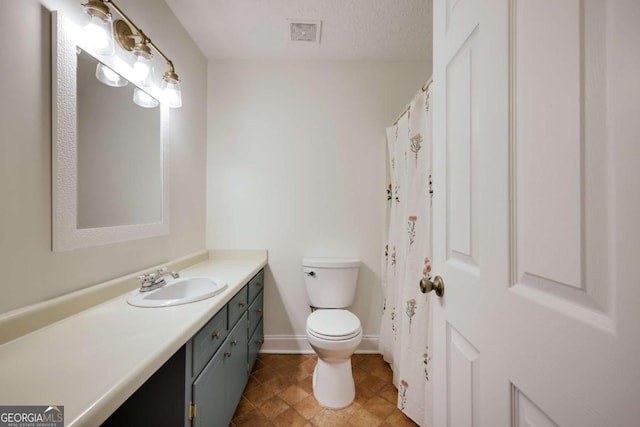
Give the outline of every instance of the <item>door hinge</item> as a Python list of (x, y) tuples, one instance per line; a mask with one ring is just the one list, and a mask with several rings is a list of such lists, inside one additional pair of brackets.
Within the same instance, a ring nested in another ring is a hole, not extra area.
[(196, 416), (197, 409), (197, 405), (196, 405), (191, 402), (190, 401), (189, 408), (189, 418), (188, 416), (189, 421), (192, 421)]
[(247, 371), (249, 374), (250, 370), (250, 365), (248, 362), (246, 366), (247, 366)]

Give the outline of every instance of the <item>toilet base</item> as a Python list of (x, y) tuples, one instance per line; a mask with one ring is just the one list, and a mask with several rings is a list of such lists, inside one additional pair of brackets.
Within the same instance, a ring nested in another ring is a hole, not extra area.
[(315, 399), (323, 406), (334, 409), (339, 409), (349, 406), (353, 401), (355, 397), (355, 386), (353, 378), (350, 358), (340, 362), (328, 363), (318, 357), (313, 376), (313, 391)]

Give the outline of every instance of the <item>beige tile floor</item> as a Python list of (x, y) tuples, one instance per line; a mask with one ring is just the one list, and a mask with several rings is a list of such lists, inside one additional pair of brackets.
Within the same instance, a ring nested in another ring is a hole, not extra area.
[(387, 363), (383, 361), (381, 355), (353, 355), (352, 360), (352, 367), (356, 388), (355, 401), (347, 408), (336, 410), (326, 408), (317, 403), (312, 392), (312, 375), (316, 360), (316, 355), (297, 354), (293, 355), (260, 354), (231, 424), (235, 427), (256, 426), (284, 426), (288, 427), (309, 426), (367, 426), (413, 426), (417, 425), (396, 408), (397, 391), (392, 382), (392, 373)]

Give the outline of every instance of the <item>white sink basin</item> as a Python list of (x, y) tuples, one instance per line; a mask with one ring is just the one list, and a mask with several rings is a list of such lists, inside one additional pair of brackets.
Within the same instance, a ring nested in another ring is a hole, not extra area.
[(168, 281), (166, 285), (160, 288), (147, 292), (133, 291), (127, 298), (127, 302), (131, 305), (139, 307), (165, 307), (191, 303), (209, 298), (214, 296), (226, 289), (228, 285), (220, 279), (204, 278), (180, 278)]

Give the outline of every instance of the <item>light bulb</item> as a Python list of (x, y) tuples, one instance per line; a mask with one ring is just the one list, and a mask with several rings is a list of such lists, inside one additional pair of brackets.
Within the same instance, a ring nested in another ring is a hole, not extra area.
[(170, 108), (180, 108), (182, 105), (181, 92), (179, 83), (168, 83), (164, 91), (165, 98), (168, 103)]
[(162, 85), (161, 86), (163, 90), (163, 101), (167, 103), (170, 108), (181, 108), (182, 104), (181, 91), (179, 80), (177, 75), (171, 71), (168, 71), (163, 77)]
[(113, 87), (123, 87), (127, 85), (128, 81), (117, 73), (108, 67), (101, 63), (99, 63), (96, 68), (96, 78), (101, 82), (106, 85)]
[(104, 55), (109, 55), (113, 53), (113, 36), (111, 30), (111, 18), (109, 17), (104, 18), (104, 19), (94, 15), (90, 17), (88, 24), (84, 28), (90, 46), (92, 46), (96, 53)]
[(149, 75), (150, 71), (150, 63), (151, 61), (147, 59), (142, 56), (138, 56), (133, 66), (134, 76), (138, 82), (144, 82)]
[(150, 74), (153, 55), (145, 39), (136, 44), (132, 52), (135, 56), (136, 60), (133, 65), (133, 69), (134, 75), (138, 83), (144, 85), (148, 85), (147, 78)]
[(144, 108), (156, 108), (159, 104), (158, 100), (157, 100), (148, 94), (144, 91), (136, 87), (134, 90), (133, 98), (133, 102), (137, 105)]

